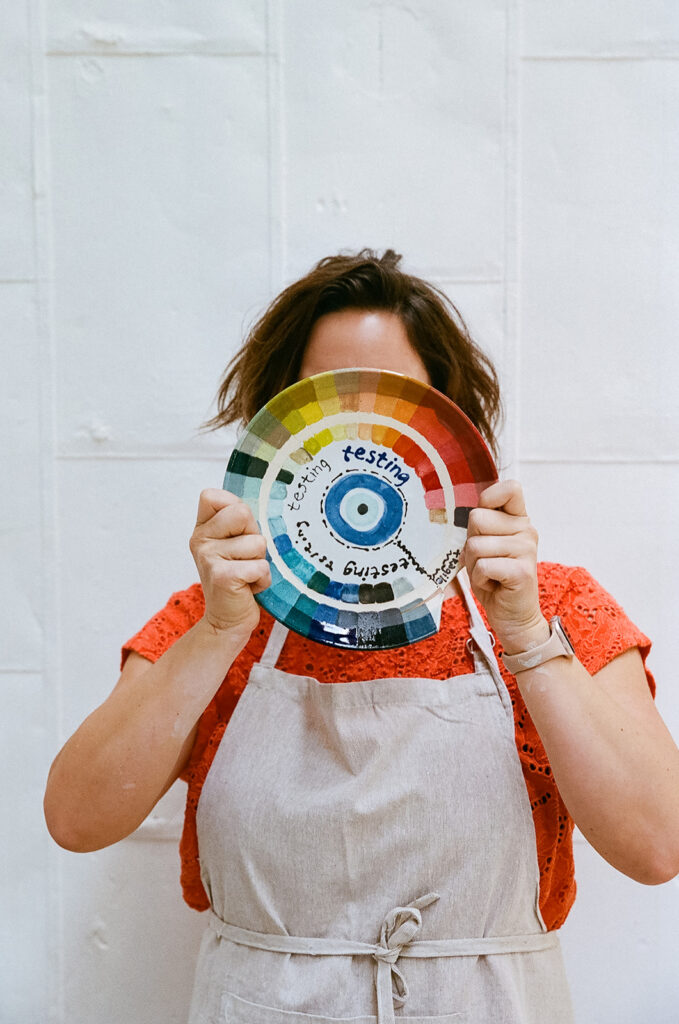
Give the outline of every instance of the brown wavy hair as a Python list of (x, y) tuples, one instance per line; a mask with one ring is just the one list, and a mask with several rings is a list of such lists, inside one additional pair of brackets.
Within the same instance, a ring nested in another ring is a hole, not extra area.
[(203, 425), (204, 430), (214, 430), (237, 421), (247, 422), (274, 396), (297, 380), (306, 346), (315, 323), (324, 315), (348, 309), (391, 312), (401, 319), (409, 340), (425, 366), (433, 386), (454, 401), (473, 422), (497, 456), (496, 431), (502, 416), (499, 383), (493, 364), (472, 339), (460, 313), (444, 293), (432, 285), (400, 269), (401, 256), (389, 249), (381, 256), (368, 248), (354, 254), (341, 254), (321, 259), (308, 274), (282, 291), (251, 329), (244, 343), (227, 366), (217, 396), (218, 413)]

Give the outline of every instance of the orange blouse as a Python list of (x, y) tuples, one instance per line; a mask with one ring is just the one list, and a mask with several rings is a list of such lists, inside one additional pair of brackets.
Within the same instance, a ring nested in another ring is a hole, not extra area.
[[(443, 679), (473, 671), (473, 659), (466, 648), (469, 618), (461, 596), (444, 601), (440, 631), (431, 637), (405, 647), (383, 651), (353, 651), (321, 645), (290, 631), (276, 666), (287, 672), (312, 675), (321, 682), (346, 682), (385, 677), (422, 676)], [(562, 926), (576, 896), (572, 844), (573, 824), (556, 786), (546, 754), (514, 679), (500, 660), (500, 667), (511, 697), (514, 710), (517, 748), (533, 813), (540, 875), (540, 908), (548, 930)], [(651, 641), (635, 627), (612, 597), (583, 568), (571, 568), (552, 563), (539, 563), (538, 572), (541, 608), (547, 620), (559, 613), (572, 639), (580, 662), (592, 675), (625, 650), (638, 646), (645, 662)], [(182, 889), (185, 901), (196, 910), (206, 910), (210, 904), (201, 882), (196, 825), (196, 811), (201, 789), (231, 715), (247, 681), (252, 664), (262, 656), (274, 619), (262, 608), (260, 622), (201, 717), (193, 749), (182, 777), (188, 784), (184, 829), (180, 844)], [(153, 662), (203, 616), (204, 602), (201, 584), (173, 594), (168, 603), (123, 648), (123, 660), (133, 650)], [(655, 696), (654, 677), (646, 670), (650, 691)]]

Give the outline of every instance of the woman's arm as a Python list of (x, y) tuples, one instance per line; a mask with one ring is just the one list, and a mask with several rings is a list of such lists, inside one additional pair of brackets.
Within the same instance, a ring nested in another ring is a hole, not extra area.
[(592, 677), (576, 659), (555, 658), (541, 666), (519, 673), (516, 680), (549, 758), (559, 790), (571, 816), (590, 843), (613, 866), (641, 883), (656, 884), (671, 880), (679, 871), (679, 752), (651, 698), (638, 647), (621, 654)]
[[(639, 651), (636, 647), (617, 657), (592, 677), (576, 658), (558, 657), (516, 675), (518, 685), (548, 755), (559, 790), (572, 818), (592, 845), (614, 867), (638, 881), (650, 884), (664, 883), (679, 873), (679, 752), (650, 695)], [(539, 608), (537, 581), (537, 534), (527, 518), (520, 485), (506, 480), (487, 489), (481, 497), (480, 508), (471, 513), (465, 560), (473, 590), (486, 609), (489, 622), (507, 654), (520, 653), (547, 640), (550, 629)]]
[(112, 693), (82, 724), (57, 755), (49, 773), (44, 802), (45, 816), (50, 833), (61, 846), (77, 852), (96, 850), (124, 838), (138, 827), (183, 769), (191, 749), (199, 717), (220, 686), (230, 666), (247, 643), (259, 619), (259, 609), (252, 595), (270, 584), (270, 572), (265, 557), (265, 542), (248, 507), (228, 492), (211, 490), (201, 493), (197, 523), (190, 543), (203, 585), (206, 605), (204, 617), (153, 664), (132, 652)]

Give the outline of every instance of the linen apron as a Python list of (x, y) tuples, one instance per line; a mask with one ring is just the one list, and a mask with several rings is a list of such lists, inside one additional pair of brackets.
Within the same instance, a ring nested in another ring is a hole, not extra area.
[(493, 652), (493, 646), (463, 572), (457, 577), (469, 613), (475, 672), (442, 680), (423, 678), (386, 678), (350, 683), (320, 683), (312, 677), (289, 674), (274, 667), (288, 631), (276, 621), (261, 661), (254, 665), (204, 783), (196, 812), (202, 879), (211, 904), (209, 923), (201, 943), (189, 1024), (388, 1024), (398, 1019), (423, 1024), (573, 1024), (570, 1000), (557, 933), (547, 932), (539, 910), (539, 876), (532, 812), (516, 748), (512, 705)]

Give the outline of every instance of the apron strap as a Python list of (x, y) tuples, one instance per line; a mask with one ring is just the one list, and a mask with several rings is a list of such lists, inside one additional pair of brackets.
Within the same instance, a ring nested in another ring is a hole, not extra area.
[(466, 568), (462, 568), (456, 578), (469, 613), (470, 623), (470, 634), (472, 642), (475, 671), (482, 670), (485, 666), (489, 669), (494, 680), (502, 703), (509, 718), (513, 721), (513, 710), (510, 697), (506, 686), (494, 651), (495, 637), (486, 627), (479, 610), (471, 588)]
[(462, 568), (456, 576), (467, 609), (470, 621), (470, 634), (474, 644), (474, 656), (476, 665), (478, 652), (480, 651), (489, 665), (497, 664), (493, 650), (495, 643), (495, 639), (486, 626), (480, 613), (472, 592), (466, 568)]
[(269, 667), (275, 667), (289, 631), (284, 625), (277, 620), (275, 620), (261, 659), (259, 663)]
[(403, 1007), (408, 998), (408, 985), (398, 963), (400, 958), (472, 957), (533, 952), (554, 948), (558, 943), (557, 933), (548, 931), (525, 934), (417, 941), (415, 937), (422, 924), (421, 910), (440, 898), (437, 893), (428, 893), (404, 907), (396, 907), (386, 917), (381, 928), (379, 942), (375, 944), (343, 939), (259, 933), (225, 923), (211, 910), (209, 914), (209, 926), (221, 938), (247, 947), (282, 953), (316, 956), (369, 956), (376, 962), (375, 985), (377, 1001), (377, 1024), (398, 1024), (394, 1009)]

